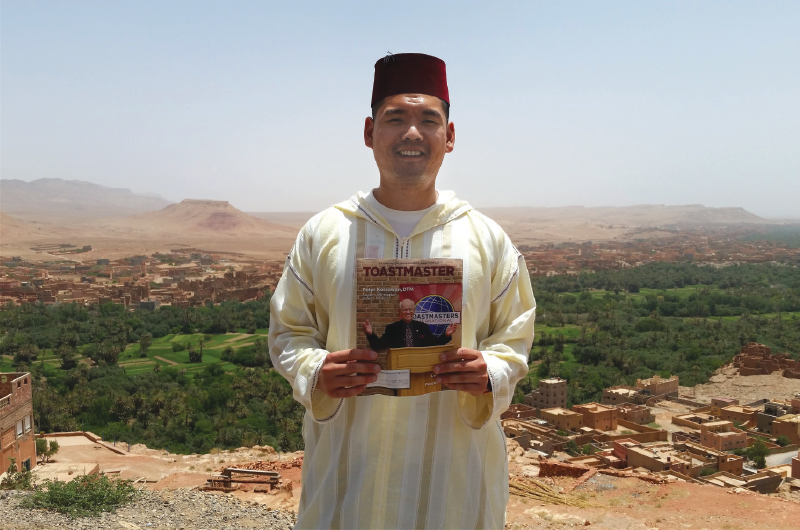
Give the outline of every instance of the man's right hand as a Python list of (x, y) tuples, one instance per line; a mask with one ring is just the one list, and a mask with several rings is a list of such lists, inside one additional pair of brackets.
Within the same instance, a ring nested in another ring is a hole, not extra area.
[(373, 329), (369, 319), (366, 319), (362, 324), (362, 328), (365, 334), (368, 335), (372, 335), (373, 333)]
[(377, 353), (371, 350), (361, 349), (352, 349), (328, 353), (320, 370), (316, 387), (324, 392), (329, 396), (335, 398), (343, 398), (356, 396), (365, 390), (367, 384), (376, 381), (380, 366), (374, 362), (377, 358)]

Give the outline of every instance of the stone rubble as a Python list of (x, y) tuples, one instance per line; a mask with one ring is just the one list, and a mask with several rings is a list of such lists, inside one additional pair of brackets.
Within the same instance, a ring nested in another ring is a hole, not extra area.
[(296, 514), (286, 511), (272, 510), (253, 502), (242, 501), (230, 495), (213, 494), (187, 489), (154, 491), (142, 491), (140, 498), (133, 503), (123, 506), (113, 513), (105, 513), (98, 517), (84, 517), (73, 519), (66, 515), (40, 509), (30, 510), (18, 507), (19, 503), (30, 492), (0, 491), (0, 526), (4, 530), (72, 529), (81, 530), (236, 530), (248, 529), (257, 530), (287, 530), (292, 528), (296, 521)]

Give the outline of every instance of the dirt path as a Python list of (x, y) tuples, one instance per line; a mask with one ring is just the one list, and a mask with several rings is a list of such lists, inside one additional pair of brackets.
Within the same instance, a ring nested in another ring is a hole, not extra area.
[(154, 356), (154, 359), (156, 359), (167, 363), (171, 365), (176, 365), (181, 364), (159, 356)]

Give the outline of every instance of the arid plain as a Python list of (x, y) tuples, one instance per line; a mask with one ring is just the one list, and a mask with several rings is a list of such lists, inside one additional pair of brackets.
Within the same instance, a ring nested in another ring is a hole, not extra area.
[[(15, 255), (27, 260), (46, 261), (54, 257), (31, 248), (43, 245), (70, 244), (80, 248), (90, 244), (92, 251), (72, 257), (76, 259), (118, 258), (138, 254), (148, 254), (180, 247), (190, 247), (208, 251), (241, 253), (253, 258), (281, 259), (291, 247), (298, 231), (315, 212), (244, 212), (225, 201), (185, 199), (179, 203), (171, 203), (159, 198), (133, 194), (129, 190), (108, 188), (85, 182), (56, 179), (42, 179), (31, 182), (0, 180), (0, 255)], [(533, 246), (548, 243), (648, 239), (672, 236), (676, 230), (729, 227), (748, 227), (753, 229), (785, 223), (759, 217), (741, 208), (711, 208), (700, 205), (671, 206), (653, 205), (590, 208), (578, 206), (551, 208), (482, 208), (476, 205), (481, 212), (496, 220), (506, 231), (517, 246)]]

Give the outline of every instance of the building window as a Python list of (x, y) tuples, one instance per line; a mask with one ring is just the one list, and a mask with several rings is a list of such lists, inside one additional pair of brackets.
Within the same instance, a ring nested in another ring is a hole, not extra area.
[(23, 460), (22, 466), (25, 471), (30, 471), (31, 469), (31, 462), (30, 458), (29, 458), (24, 461)]
[(19, 420), (16, 425), (16, 435), (18, 439), (23, 433), (23, 421)]
[(29, 415), (27, 416), (24, 418), (25, 423), (24, 429), (26, 433), (27, 432), (31, 430), (31, 416)]

